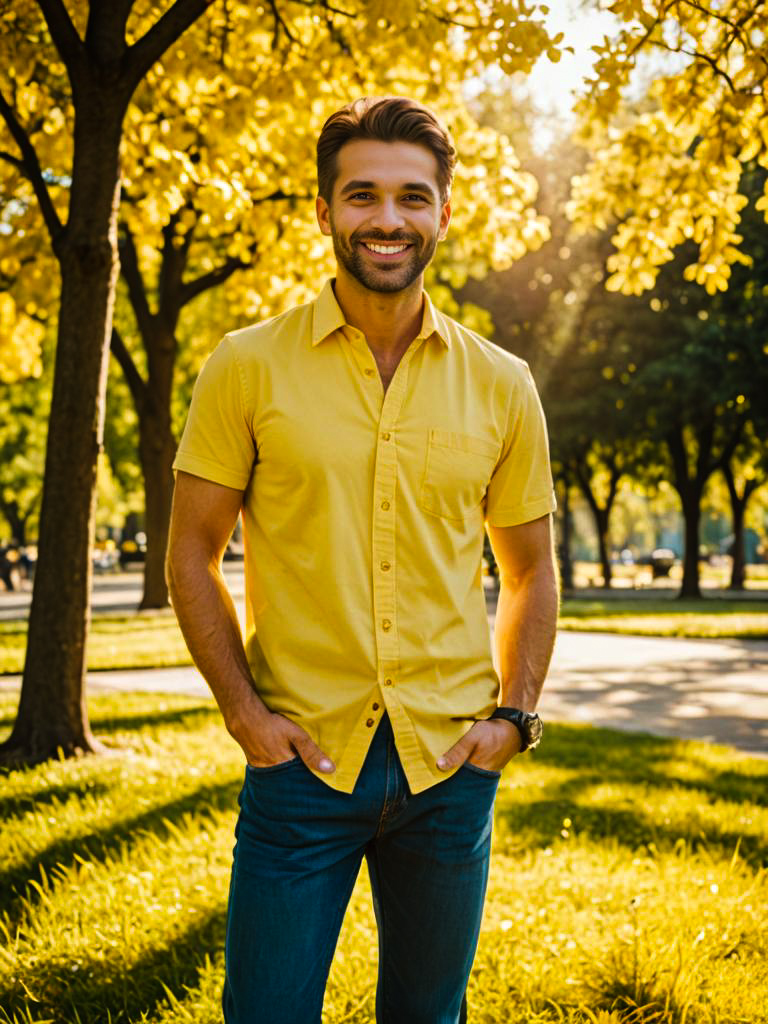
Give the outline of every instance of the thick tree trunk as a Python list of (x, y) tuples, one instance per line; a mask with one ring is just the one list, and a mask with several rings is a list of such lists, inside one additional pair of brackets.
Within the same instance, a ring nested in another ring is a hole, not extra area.
[(118, 161), (122, 108), (109, 107), (103, 92), (95, 92), (81, 105), (76, 116), (74, 158), (67, 232), (57, 248), (61, 271), (61, 298), (53, 393), (49, 424), (36, 571), (20, 705), (13, 732), (1, 749), (3, 760), (37, 762), (59, 753), (66, 755), (95, 749), (84, 701), (85, 647), (90, 617), (89, 606), (97, 457), (101, 448), (108, 349), (117, 274), (116, 218), (119, 193)]

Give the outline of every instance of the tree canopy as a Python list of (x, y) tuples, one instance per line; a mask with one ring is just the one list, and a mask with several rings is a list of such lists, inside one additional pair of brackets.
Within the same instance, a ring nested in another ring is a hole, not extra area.
[[(768, 60), (765, 43), (768, 26), (768, 7), (753, 0), (725, 0), (710, 4), (692, 0), (615, 0), (610, 9), (622, 24), (617, 34), (596, 46), (597, 58), (587, 89), (577, 106), (581, 127), (580, 137), (593, 154), (589, 169), (575, 180), (570, 213), (578, 225), (604, 227), (613, 223), (615, 252), (609, 257), (607, 288), (637, 295), (652, 288), (659, 270), (687, 240), (695, 244), (693, 260), (684, 268), (685, 279), (699, 283), (711, 294), (727, 289), (733, 264), (749, 264), (739, 227), (741, 213), (748, 201), (740, 186), (744, 165), (753, 160), (768, 168)], [(768, 212), (768, 191), (756, 201), (757, 210)]]

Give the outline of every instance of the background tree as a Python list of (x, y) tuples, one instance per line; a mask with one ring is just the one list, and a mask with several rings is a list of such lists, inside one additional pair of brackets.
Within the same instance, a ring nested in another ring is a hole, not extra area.
[[(768, 168), (768, 63), (765, 58), (765, 40), (768, 29), (768, 6), (749, 0), (724, 0), (716, 5), (690, 0), (616, 0), (609, 9), (621, 22), (621, 30), (596, 47), (597, 59), (585, 93), (577, 107), (581, 125), (581, 139), (593, 155), (587, 172), (576, 179), (570, 213), (579, 225), (604, 228), (616, 217), (615, 252), (610, 258), (608, 287), (635, 295), (651, 289), (659, 270), (689, 240), (690, 263), (684, 269), (686, 280), (698, 282), (712, 295), (728, 286), (732, 266), (748, 263), (738, 229), (740, 214), (749, 200), (742, 188), (742, 169), (750, 160)], [(648, 72), (643, 57), (669, 53), (668, 70), (653, 75), (646, 102), (638, 104), (635, 97), (638, 84)], [(764, 192), (756, 208), (768, 211), (768, 192)]]
[[(125, 36), (134, 3), (97, 4), (77, 11), (75, 22), (61, 0), (26, 0), (0, 15), (0, 114), (4, 128), (0, 141), (4, 163), (11, 168), (13, 186), (37, 201), (61, 275), (58, 333), (36, 572), (23, 684), (18, 716), (3, 753), (10, 759), (39, 759), (60, 750), (67, 753), (94, 748), (83, 701), (84, 653), (87, 630), (97, 457), (102, 441), (104, 389), (116, 271), (116, 216), (119, 193), (119, 153), (123, 116), (136, 86), (161, 54), (207, 7), (206, 0), (179, 0), (130, 44)], [(71, 96), (70, 124), (57, 101), (63, 96)]]

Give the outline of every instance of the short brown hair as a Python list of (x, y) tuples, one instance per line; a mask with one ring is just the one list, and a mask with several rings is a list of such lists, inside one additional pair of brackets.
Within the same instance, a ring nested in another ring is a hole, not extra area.
[(456, 152), (450, 135), (430, 110), (413, 100), (405, 97), (363, 97), (352, 102), (334, 113), (326, 120), (317, 142), (317, 170), (319, 195), (329, 204), (338, 171), (337, 154), (346, 143), (360, 139), (371, 139), (388, 142), (407, 142), (424, 146), (432, 152), (437, 162), (437, 178), (441, 202), (446, 202), (450, 192), (456, 157)]

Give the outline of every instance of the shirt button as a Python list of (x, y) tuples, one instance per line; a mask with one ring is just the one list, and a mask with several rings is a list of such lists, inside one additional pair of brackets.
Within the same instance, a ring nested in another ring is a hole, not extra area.
[(382, 561), (380, 565), (381, 570), (385, 572), (388, 571), (391, 567), (390, 563), (387, 561)]
[(384, 631), (388, 631), (391, 627), (391, 621), (388, 619), (383, 619), (382, 622), (382, 628)]
[(364, 372), (366, 376), (370, 377), (374, 376), (375, 371), (371, 368), (365, 368)]
[(372, 711), (373, 709), (375, 711), (379, 709), (379, 704), (377, 703), (373, 703), (372, 707)]
[(370, 727), (374, 725), (374, 720), (373, 718), (369, 718), (366, 722), (366, 726)]
[(388, 677), (384, 679), (384, 684), (385, 686), (389, 686), (393, 684), (393, 680)]
[(389, 510), (390, 506), (390, 505), (389, 501), (385, 500), (384, 499), (381, 503), (381, 509), (386, 510), (384, 511)]
[(391, 436), (390, 432), (386, 431), (381, 434), (381, 436), (384, 441), (388, 441), (389, 440)]

